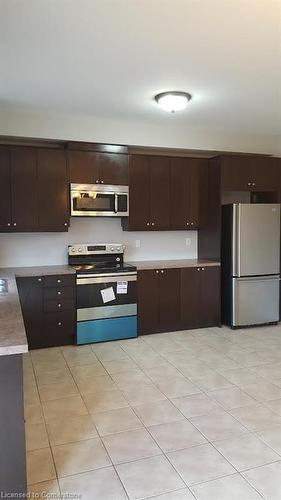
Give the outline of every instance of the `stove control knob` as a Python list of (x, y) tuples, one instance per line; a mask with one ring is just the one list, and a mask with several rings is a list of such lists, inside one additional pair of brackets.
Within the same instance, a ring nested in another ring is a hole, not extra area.
[(118, 247), (115, 249), (119, 252), (122, 250), (120, 249), (122, 248)]
[(111, 247), (111, 251), (114, 251), (116, 249), (113, 247)]
[(82, 248), (78, 248), (78, 252), (82, 252)]

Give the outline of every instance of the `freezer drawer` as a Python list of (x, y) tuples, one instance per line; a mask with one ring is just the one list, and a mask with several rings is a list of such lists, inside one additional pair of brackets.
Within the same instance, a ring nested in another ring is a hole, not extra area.
[(232, 278), (233, 305), (232, 308), (232, 326), (245, 326), (259, 324), (264, 324), (279, 321), (279, 275), (275, 276)]
[(233, 204), (233, 250), (233, 276), (255, 276), (279, 274), (280, 264), (280, 205), (276, 204)]

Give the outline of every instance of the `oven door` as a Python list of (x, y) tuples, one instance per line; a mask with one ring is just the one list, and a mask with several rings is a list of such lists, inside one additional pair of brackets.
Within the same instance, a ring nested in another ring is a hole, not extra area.
[(136, 272), (121, 273), (111, 275), (107, 274), (91, 276), (77, 276), (77, 344), (81, 344), (135, 337), (137, 336), (137, 292), (136, 288), (137, 278)]

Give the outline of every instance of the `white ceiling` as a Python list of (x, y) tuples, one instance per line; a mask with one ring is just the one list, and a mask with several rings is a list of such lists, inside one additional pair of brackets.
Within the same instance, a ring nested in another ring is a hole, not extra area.
[[(279, 134), (281, 129), (281, 0), (0, 0), (0, 103), (5, 109), (42, 110), (92, 115), (108, 118), (161, 123), (173, 120), (177, 125), (232, 130), (263, 134)], [(193, 97), (186, 111), (175, 115), (169, 115), (159, 109), (153, 101), (154, 94), (171, 89), (189, 91)]]

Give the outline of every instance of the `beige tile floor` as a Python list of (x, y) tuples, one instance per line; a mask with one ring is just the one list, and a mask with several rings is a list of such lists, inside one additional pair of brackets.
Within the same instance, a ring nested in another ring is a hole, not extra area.
[(24, 376), (28, 482), (30, 492), (36, 494), (82, 494), (82, 500), (135, 500), (152, 498), (156, 500), (281, 500), (281, 326), (234, 331), (224, 328), (214, 328), (146, 336), (136, 339), (77, 347), (73, 346), (33, 351), (24, 356)]

